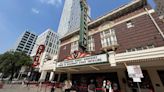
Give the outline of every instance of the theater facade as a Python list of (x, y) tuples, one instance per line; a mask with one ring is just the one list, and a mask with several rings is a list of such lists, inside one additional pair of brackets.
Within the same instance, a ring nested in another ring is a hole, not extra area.
[(132, 79), (128, 77), (126, 66), (131, 65), (140, 65), (144, 76), (140, 85), (142, 92), (148, 92), (153, 89), (156, 92), (163, 92), (164, 88), (164, 21), (160, 20), (157, 14), (148, 4), (146, 0), (135, 0), (110, 12), (103, 16), (99, 17), (99, 18), (88, 23), (88, 29), (89, 27), (88, 36), (88, 46), (86, 52), (82, 51), (80, 47), (78, 42), (79, 38), (79, 30), (76, 30), (60, 39), (61, 42), (60, 47), (59, 54), (55, 63), (54, 68), (50, 69), (45, 69), (47, 70), (42, 69), (41, 80), (47, 76), (43, 76), (43, 71), (45, 75), (45, 73), (50, 72), (51, 79), (58, 81), (63, 81), (67, 79), (71, 79), (72, 81), (76, 81), (79, 85), (85, 88), (89, 83), (91, 79), (97, 83), (97, 87), (102, 87), (103, 80), (109, 80), (113, 83), (117, 84), (120, 91), (123, 92), (134, 92), (135, 88), (137, 90), (136, 82), (135, 84)]

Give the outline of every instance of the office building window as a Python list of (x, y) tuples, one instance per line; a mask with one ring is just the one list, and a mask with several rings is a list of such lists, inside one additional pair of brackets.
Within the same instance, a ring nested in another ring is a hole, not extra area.
[(89, 36), (88, 39), (88, 51), (95, 51), (95, 47), (94, 40), (92, 36)]
[(52, 47), (52, 43), (50, 41), (49, 46), (50, 47)]
[(69, 53), (73, 53), (73, 52), (78, 50), (78, 41), (74, 41), (76, 42), (72, 42), (71, 45), (71, 52)]
[(126, 26), (127, 24), (127, 28), (131, 28), (134, 27), (134, 23), (130, 20), (131, 21), (127, 21)]
[(106, 47), (110, 46), (117, 45), (117, 40), (116, 36), (115, 31), (114, 29), (109, 29), (100, 33), (102, 47)]

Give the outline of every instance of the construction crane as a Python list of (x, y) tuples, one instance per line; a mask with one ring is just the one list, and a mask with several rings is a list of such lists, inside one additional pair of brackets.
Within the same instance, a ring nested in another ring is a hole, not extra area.
[(88, 27), (87, 23), (88, 17), (88, 7), (86, 1), (87, 0), (80, 0), (81, 13), (80, 26), (80, 30), (79, 34), (80, 34), (79, 42), (79, 46), (84, 52), (87, 51), (87, 46), (88, 32)]

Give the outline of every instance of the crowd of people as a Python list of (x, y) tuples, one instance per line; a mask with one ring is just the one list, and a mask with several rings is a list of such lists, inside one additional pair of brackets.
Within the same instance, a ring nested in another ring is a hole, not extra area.
[[(94, 80), (90, 80), (90, 84), (88, 84), (87, 88), (87, 92), (120, 92), (118, 88), (118, 84), (116, 83), (112, 83), (108, 80), (104, 80), (103, 83), (102, 87), (100, 88), (96, 88), (96, 83), (95, 85)], [(64, 86), (63, 84), (62, 91), (65, 92), (81, 92), (75, 80), (72, 84), (72, 81), (71, 80), (67, 80), (65, 81), (64, 82)]]

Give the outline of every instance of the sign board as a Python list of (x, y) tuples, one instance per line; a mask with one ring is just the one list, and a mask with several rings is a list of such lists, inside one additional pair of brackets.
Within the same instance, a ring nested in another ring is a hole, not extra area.
[(75, 66), (82, 65), (91, 64), (100, 63), (107, 62), (107, 55), (105, 54), (100, 54), (102, 55), (97, 55), (88, 57), (82, 58), (71, 60), (60, 62), (57, 63), (57, 67), (64, 67)]
[(42, 53), (43, 53), (45, 49), (45, 45), (39, 45), (38, 49), (37, 50), (36, 55), (34, 57), (34, 61), (32, 65), (34, 67), (38, 66), (39, 64), (40, 57)]
[(80, 2), (81, 10), (81, 15), (80, 28), (80, 33), (79, 31), (80, 35), (79, 33), (80, 37), (79, 42), (79, 46), (82, 47), (83, 50), (86, 50), (87, 48), (87, 39), (88, 39), (87, 35), (88, 29), (88, 25), (86, 24), (88, 24), (87, 20), (88, 16), (87, 18), (88, 14), (87, 16), (88, 8), (85, 0), (81, 0)]
[(142, 71), (140, 67), (140, 65), (134, 65), (130, 66), (127, 66), (127, 68), (128, 74), (130, 78), (143, 78), (144, 77)]
[(133, 78), (133, 82), (141, 82), (141, 78)]

